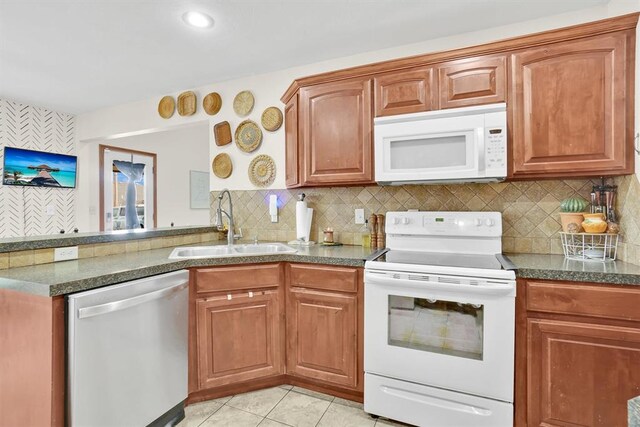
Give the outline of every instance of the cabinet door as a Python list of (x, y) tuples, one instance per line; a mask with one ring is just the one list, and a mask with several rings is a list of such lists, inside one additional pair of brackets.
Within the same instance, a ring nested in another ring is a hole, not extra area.
[(302, 186), (317, 185), (360, 184), (373, 182), (373, 158), (371, 84), (371, 79), (353, 79), (346, 81), (321, 84), (300, 89), (299, 109), (303, 157)]
[(422, 69), (394, 72), (378, 76), (374, 79), (375, 97), (375, 113), (377, 117), (380, 116), (428, 111), (434, 109), (437, 101), (437, 93), (435, 89), (434, 72), (432, 68), (422, 68)]
[(286, 158), (285, 174), (286, 176), (286, 184), (287, 188), (296, 187), (300, 184), (299, 175), (298, 123), (298, 96), (296, 93), (289, 101), (286, 105), (284, 114), (285, 118), (285, 136)]
[(280, 320), (280, 298), (277, 289), (252, 293), (247, 292), (208, 298), (196, 301), (197, 321), (197, 343), (199, 388), (204, 389), (283, 373), (282, 324)]
[(357, 296), (317, 291), (300, 288), (290, 288), (287, 298), (287, 374), (318, 380), (327, 383), (355, 389), (358, 387), (358, 357), (357, 353), (358, 343), (358, 309)]
[(527, 356), (528, 374), (528, 426), (625, 426), (627, 418), (627, 400), (640, 394), (640, 330), (634, 328), (576, 323), (553, 320), (528, 319), (527, 323), (528, 333), (528, 352)]
[(442, 65), (438, 70), (439, 88), (439, 105), (441, 109), (505, 102), (506, 96), (506, 59), (503, 55), (497, 57), (475, 58), (451, 62)]
[(633, 41), (628, 38), (631, 32), (621, 32), (579, 40), (564, 42), (536, 48), (513, 54), (511, 58), (512, 78), (509, 107), (512, 142), (512, 177), (541, 177), (584, 176), (633, 173), (632, 125), (633, 97)]

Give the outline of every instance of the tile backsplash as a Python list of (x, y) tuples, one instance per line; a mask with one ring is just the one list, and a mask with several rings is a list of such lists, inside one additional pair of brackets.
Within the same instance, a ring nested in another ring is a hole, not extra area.
[[(503, 247), (506, 252), (531, 253), (562, 253), (559, 234), (561, 229), (559, 214), (560, 201), (569, 197), (581, 197), (588, 201), (592, 187), (597, 181), (582, 179), (578, 180), (553, 180), (483, 184), (382, 186), (317, 188), (286, 190), (264, 190), (232, 191), (236, 224), (241, 227), (245, 238), (257, 237), (261, 240), (274, 240), (287, 241), (295, 238), (295, 203), (299, 194), (305, 192), (310, 207), (315, 208), (311, 235), (314, 240), (322, 240), (322, 229), (330, 227), (334, 228), (336, 239), (345, 244), (360, 244), (362, 226), (354, 223), (354, 209), (363, 207), (367, 217), (372, 213), (412, 209), (454, 211), (498, 211), (503, 213)], [(639, 252), (638, 225), (632, 212), (638, 212), (638, 195), (640, 188), (634, 175), (615, 179), (620, 188), (618, 208), (621, 218), (623, 231), (634, 237), (622, 245), (620, 258), (626, 259), (628, 254)], [(277, 194), (279, 202), (279, 222), (271, 223), (268, 211), (268, 199), (270, 194)], [(216, 198), (212, 197), (212, 223), (214, 218)]]
[(619, 246), (619, 259), (638, 265), (640, 265), (640, 183), (635, 175), (630, 175), (616, 178), (614, 183), (618, 185), (618, 198), (616, 204), (618, 216), (620, 217), (619, 222), (623, 235), (622, 242)]

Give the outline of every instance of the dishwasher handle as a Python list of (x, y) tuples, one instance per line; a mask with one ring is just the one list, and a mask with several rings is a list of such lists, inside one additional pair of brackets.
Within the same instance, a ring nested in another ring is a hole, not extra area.
[(188, 282), (184, 282), (170, 287), (151, 292), (126, 299), (78, 309), (78, 318), (80, 319), (97, 316), (121, 310), (165, 297), (184, 289), (188, 286)]

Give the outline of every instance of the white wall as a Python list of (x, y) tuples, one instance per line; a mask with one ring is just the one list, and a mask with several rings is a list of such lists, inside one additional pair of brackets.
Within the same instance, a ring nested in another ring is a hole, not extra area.
[[(64, 188), (4, 186), (0, 184), (0, 238), (56, 234), (61, 230), (71, 233), (76, 225), (76, 190)], [(3, 176), (4, 152), (3, 148), (7, 146), (25, 149), (72, 155), (76, 155), (75, 126), (75, 118), (71, 115), (8, 100), (0, 99), (0, 177)], [(53, 209), (53, 214), (47, 212), (48, 207)]]
[[(279, 99), (293, 79), (332, 70), (400, 57), (463, 47), (611, 17), (640, 10), (640, 0), (611, 0), (608, 4), (579, 11), (443, 38), (393, 48), (351, 56), (230, 81), (216, 83), (195, 89), (199, 103), (203, 96), (212, 91), (220, 93), (223, 99), (223, 109), (214, 117), (207, 116), (200, 107), (195, 116), (185, 117), (175, 116), (167, 121), (157, 115), (157, 104), (162, 95), (134, 103), (116, 106), (78, 116), (78, 140), (83, 141), (110, 138), (133, 133), (142, 133), (179, 126), (196, 121), (208, 120), (210, 128), (219, 121), (226, 120), (230, 122), (233, 131), (244, 118), (237, 117), (232, 109), (233, 98), (239, 90), (252, 90), (256, 99), (256, 105), (249, 118), (259, 123), (262, 111), (269, 105), (283, 107)], [(284, 165), (284, 130), (272, 134), (266, 133), (261, 148), (251, 155), (240, 152), (234, 144), (222, 148), (216, 147), (210, 132), (210, 159), (220, 152), (230, 153), (234, 164), (234, 173), (226, 180), (220, 180), (211, 174), (211, 190), (215, 191), (225, 187), (238, 190), (254, 188), (247, 177), (247, 167), (254, 154), (268, 154), (274, 158), (278, 168), (276, 180), (271, 188), (285, 188)], [(636, 162), (640, 177), (640, 160)], [(640, 125), (636, 113), (636, 129)], [(640, 92), (640, 82), (635, 87)]]
[[(190, 209), (190, 170), (209, 172), (209, 144), (207, 123), (203, 122), (176, 129), (121, 138), (104, 142), (103, 144), (153, 153), (157, 153), (157, 227), (169, 227), (172, 221), (175, 226), (196, 225), (205, 225), (210, 223), (209, 209)], [(83, 164), (83, 173), (80, 179), (83, 185), (78, 188), (78, 214), (79, 228), (83, 231), (97, 231), (99, 227), (99, 197), (98, 193), (99, 183), (99, 141), (81, 143), (78, 160)]]

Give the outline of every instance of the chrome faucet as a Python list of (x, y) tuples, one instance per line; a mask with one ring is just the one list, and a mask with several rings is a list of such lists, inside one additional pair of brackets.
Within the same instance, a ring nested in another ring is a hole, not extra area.
[[(227, 217), (229, 221), (228, 233), (227, 234), (228, 245), (232, 245), (234, 242), (234, 230), (233, 209), (231, 195), (228, 189), (223, 189), (218, 196), (218, 205), (216, 215), (217, 229), (221, 232), (224, 228), (222, 214), (224, 213)], [(222, 203), (225, 192), (228, 196), (229, 204), (229, 213), (222, 209)]]

